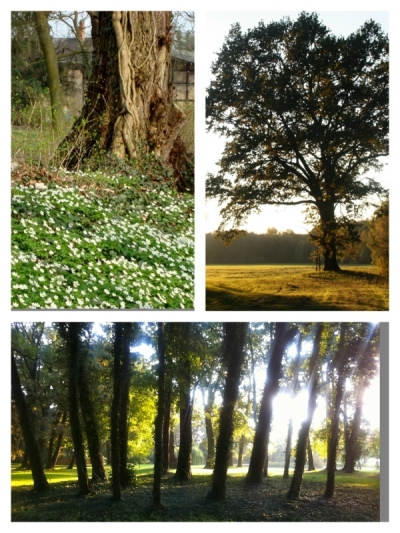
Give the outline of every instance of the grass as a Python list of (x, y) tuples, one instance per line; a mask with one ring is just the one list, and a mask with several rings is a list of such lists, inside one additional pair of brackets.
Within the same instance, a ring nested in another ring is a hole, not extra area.
[(380, 276), (377, 268), (373, 266), (343, 266), (341, 273), (314, 271), (311, 266), (273, 265), (208, 265), (206, 269), (206, 310), (238, 310), (242, 311), (259, 310), (297, 310), (301, 311), (322, 310), (360, 311), (365, 310), (388, 310), (389, 306), (388, 285)]
[(286, 495), (291, 480), (283, 480), (281, 474), (272, 475), (259, 486), (245, 485), (244, 478), (247, 468), (240, 469), (234, 468), (228, 470), (227, 487), (227, 499), (222, 502), (214, 502), (206, 499), (212, 484), (211, 471), (198, 467), (193, 467), (193, 476), (190, 482), (181, 484), (175, 481), (172, 474), (165, 476), (162, 482), (162, 509), (154, 509), (152, 505), (152, 465), (136, 466), (137, 485), (124, 491), (120, 502), (112, 501), (108, 483), (96, 485), (94, 493), (84, 498), (77, 498), (76, 470), (68, 471), (63, 467), (56, 469), (54, 473), (46, 473), (51, 484), (50, 491), (37, 495), (31, 491), (32, 484), (27, 482), (26, 473), (12, 471), (12, 521), (143, 521), (174, 522), (191, 521), (202, 522), (245, 521), (249, 522), (268, 521), (379, 521), (379, 473), (363, 471), (348, 475), (337, 473), (334, 497), (329, 500), (322, 498), (326, 480), (326, 473), (316, 471), (304, 474), (300, 498), (293, 501), (287, 499)]

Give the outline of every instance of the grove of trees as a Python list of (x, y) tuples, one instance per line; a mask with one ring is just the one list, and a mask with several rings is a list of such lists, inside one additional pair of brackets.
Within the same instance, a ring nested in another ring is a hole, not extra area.
[[(164, 477), (173, 470), (177, 483), (191, 483), (193, 457), (201, 452), (207, 468), (214, 468), (208, 499), (215, 500), (230, 498), (226, 488), (227, 470), (234, 452), (240, 465), (244, 456), (251, 458), (246, 482), (251, 485), (263, 482), (268, 473), (268, 457), (274, 457), (276, 443), (271, 443), (270, 434), (275, 418), (275, 400), (279, 395), (293, 398), (308, 390), (308, 412), (301, 422), (298, 436), (292, 435), (292, 412), (285, 413), (289, 429), (281, 460), (295, 455), (295, 465), (288, 496), (296, 499), (300, 495), (307, 449), (317, 458), (316, 449), (327, 444), (327, 481), (325, 498), (333, 497), (336, 466), (342, 461), (345, 472), (353, 472), (369, 441), (376, 455), (380, 439), (370, 432), (362, 410), (364, 392), (379, 373), (380, 339), (380, 324), (359, 323), (104, 323), (63, 322), (59, 323), (13, 323), (12, 328), (12, 460), (31, 470), (36, 492), (49, 489), (46, 473), (58, 464), (76, 463), (80, 495), (95, 494), (95, 487), (111, 480), (110, 496), (117, 502), (134, 480), (131, 464), (154, 463), (153, 505), (156, 509), (163, 506), (161, 484)], [(318, 404), (325, 406), (326, 416), (323, 423), (314, 421), (314, 413)], [(92, 468), (92, 477), (88, 476), (88, 463)]]
[(383, 195), (386, 189), (367, 173), (382, 168), (382, 158), (388, 155), (389, 110), (388, 106), (389, 88), (388, 37), (374, 20), (366, 21), (360, 29), (346, 37), (333, 35), (316, 13), (302, 12), (296, 21), (286, 18), (242, 32), (240, 24), (233, 25), (211, 68), (213, 78), (208, 89), (206, 109), (208, 128), (228, 139), (216, 174), (207, 176), (207, 193), (210, 198), (217, 198), (222, 206), (219, 234), (228, 243), (240, 233), (240, 227), (249, 215), (263, 205), (304, 205), (308, 211), (308, 217), (318, 229), (316, 241), (324, 256), (324, 271), (338, 271), (337, 248), (339, 242), (352, 241), (354, 221), (359, 217), (360, 207), (374, 195)]

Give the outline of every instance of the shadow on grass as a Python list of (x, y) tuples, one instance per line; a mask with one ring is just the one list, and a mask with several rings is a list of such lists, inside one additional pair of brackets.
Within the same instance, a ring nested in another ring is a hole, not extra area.
[(214, 310), (221, 311), (255, 311), (262, 310), (266, 311), (273, 310), (282, 311), (291, 310), (312, 311), (316, 310), (320, 311), (343, 310), (343, 306), (321, 302), (313, 298), (304, 296), (283, 296), (267, 294), (249, 294), (245, 295), (241, 292), (236, 295), (235, 293), (230, 291), (206, 289), (206, 311)]

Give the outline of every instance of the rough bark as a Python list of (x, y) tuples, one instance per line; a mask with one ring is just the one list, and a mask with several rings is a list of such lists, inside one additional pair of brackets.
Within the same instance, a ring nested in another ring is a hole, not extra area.
[(163, 466), (163, 430), (165, 406), (165, 347), (164, 324), (160, 323), (158, 325), (158, 372), (158, 403), (157, 414), (155, 422), (155, 449), (154, 472), (153, 495), (153, 505), (158, 508), (162, 507), (161, 496), (161, 481)]
[(323, 330), (323, 324), (319, 323), (316, 327), (312, 354), (311, 356), (309, 370), (309, 384), (308, 388), (309, 392), (308, 409), (306, 419), (302, 422), (298, 437), (297, 445), (296, 449), (295, 468), (288, 493), (288, 497), (293, 498), (298, 498), (300, 491), (305, 464), (306, 454), (307, 440), (309, 436), (309, 432), (316, 406), (318, 379), (318, 363), (320, 352), (320, 347)]
[(68, 394), (69, 414), (72, 438), (74, 447), (79, 486), (79, 491), (82, 496), (91, 492), (91, 489), (88, 477), (83, 440), (83, 434), (80, 417), (78, 381), (79, 371), (80, 345), (80, 341), (79, 336), (83, 327), (82, 323), (59, 323), (61, 335), (66, 341), (68, 360)]
[(175, 478), (181, 481), (188, 481), (192, 476), (191, 468), (192, 458), (192, 410), (190, 394), (191, 374), (191, 368), (188, 347), (190, 331), (190, 323), (186, 323), (182, 325), (182, 332), (184, 339), (184, 352), (180, 360), (180, 425), (180, 440), (177, 466)]
[(284, 353), (289, 343), (291, 342), (298, 331), (296, 327), (289, 329), (287, 323), (277, 323), (274, 337), (271, 349), (271, 353), (268, 366), (266, 381), (261, 402), (259, 416), (254, 439), (253, 446), (248, 473), (246, 477), (247, 482), (254, 483), (260, 483), (263, 478), (264, 465), (268, 452), (267, 448), (268, 444), (272, 417), (272, 403), (278, 389), (281, 372), (281, 364)]
[(11, 352), (12, 380), (12, 392), (17, 409), (26, 447), (26, 451), (29, 456), (30, 468), (31, 468), (35, 491), (46, 491), (49, 487), (43, 468), (41, 456), (38, 444), (31, 424), (28, 410), (26, 405), (25, 396), (22, 389), (17, 367), (12, 350)]
[(237, 400), (241, 368), (243, 364), (244, 356), (244, 346), (247, 333), (248, 325), (244, 323), (224, 323), (224, 337), (223, 354), (227, 369), (227, 374), (223, 397), (223, 402), (220, 414), (220, 431), (217, 443), (215, 465), (213, 475), (212, 489), (208, 495), (208, 499), (219, 500), (226, 499), (226, 481), (229, 453), (233, 432), (233, 411)]
[(323, 248), (324, 258), (324, 271), (334, 271), (339, 272), (340, 268), (337, 261), (337, 255), (336, 238), (337, 224), (334, 211), (336, 210), (333, 202), (317, 202), (317, 206), (320, 214), (321, 222), (322, 238), (321, 243)]
[(172, 13), (164, 11), (116, 11), (112, 12), (94, 11), (89, 13), (92, 21), (93, 69), (81, 115), (75, 123), (71, 132), (60, 146), (58, 155), (69, 169), (79, 167), (83, 160), (94, 155), (106, 152), (120, 158), (134, 160), (143, 155), (143, 151), (154, 152), (165, 164), (171, 164), (177, 150), (182, 151), (179, 134), (186, 119), (184, 115), (172, 102), (171, 67), (171, 27)]
[(36, 28), (46, 67), (49, 88), (51, 107), (52, 126), (55, 133), (59, 133), (62, 128), (64, 120), (63, 113), (61, 95), (61, 86), (59, 73), (57, 56), (54, 47), (50, 32), (50, 28), (48, 22), (48, 16), (50, 12), (40, 11), (36, 11), (35, 14)]

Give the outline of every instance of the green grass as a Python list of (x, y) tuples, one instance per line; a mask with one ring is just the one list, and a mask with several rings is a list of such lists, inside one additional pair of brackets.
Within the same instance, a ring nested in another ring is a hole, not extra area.
[(239, 310), (243, 311), (258, 310), (297, 310), (301, 311), (318, 310), (340, 310), (344, 311), (367, 310), (389, 310), (388, 284), (380, 276), (377, 268), (373, 266), (343, 266), (341, 272), (316, 272), (311, 265), (305, 266), (279, 265), (208, 265), (206, 269), (206, 310)]

